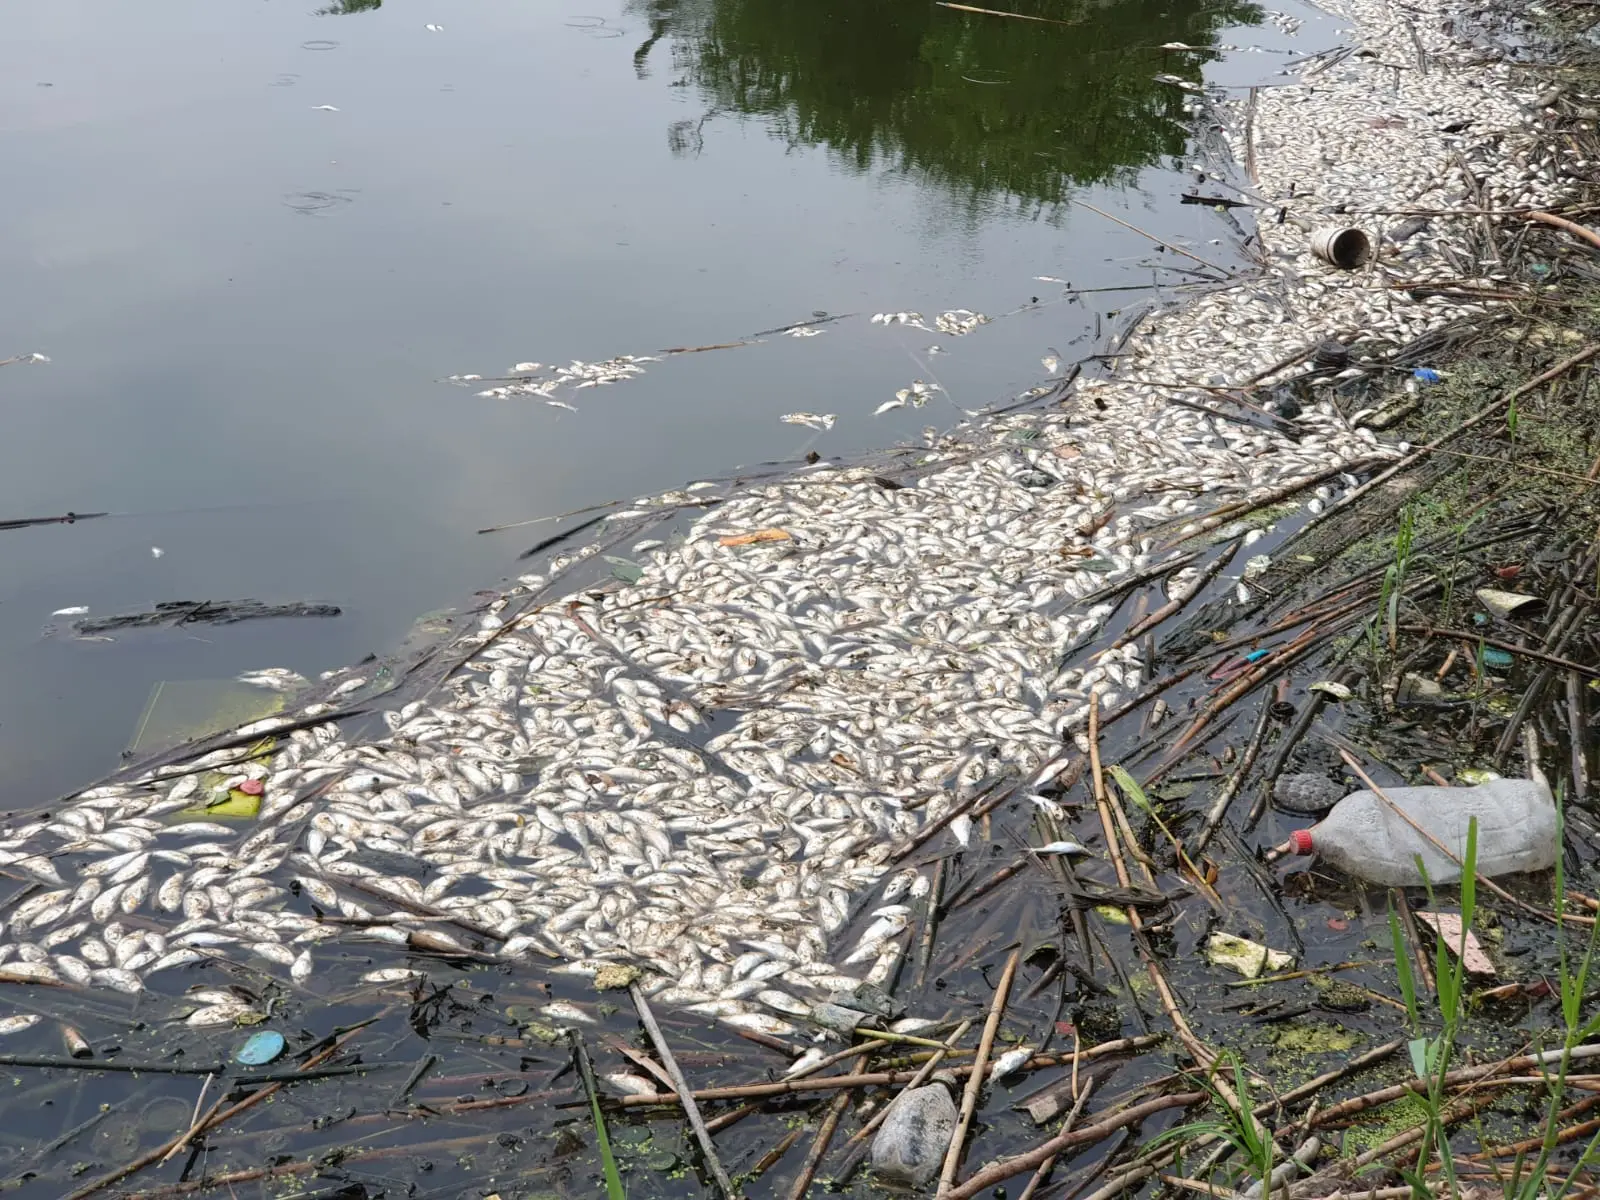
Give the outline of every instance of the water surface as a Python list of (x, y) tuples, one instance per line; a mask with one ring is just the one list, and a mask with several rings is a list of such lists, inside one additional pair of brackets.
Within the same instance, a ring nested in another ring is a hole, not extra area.
[[(105, 520), (0, 533), (0, 780), (20, 799), (69, 788), (114, 765), (157, 681), (214, 678), (273, 664), (311, 673), (394, 648), (416, 618), (515, 572), (515, 554), (551, 527), (478, 537), (476, 528), (670, 487), (743, 464), (892, 445), (1040, 383), (1046, 354), (1072, 360), (1139, 291), (1062, 296), (1063, 289), (1137, 288), (1188, 281), (1151, 242), (1070, 202), (1082, 198), (1149, 230), (1225, 258), (1230, 227), (1211, 210), (1178, 204), (1186, 145), (1184, 93), (1155, 74), (1197, 79), (1209, 58), (1231, 83), (1268, 79), (1278, 57), (1161, 51), (1160, 44), (1247, 40), (1282, 52), (1252, 5), (1191, 0), (1007, 0), (1000, 5), (1066, 25), (964, 13), (917, 0), (632, 0), (343, 3), (320, 13), (301, 0), (153, 0), (134, 6), (15, 0), (0, 47), (0, 355), (39, 350), (51, 363), (0, 367), (0, 519), (106, 510)], [(456, 374), (732, 341), (820, 314), (859, 314), (807, 339), (783, 337), (654, 363), (640, 380), (578, 393), (575, 413), (529, 398), (490, 400), (444, 381)], [(341, 618), (136, 634), (91, 644), (47, 632), (52, 610), (83, 604), (99, 615), (171, 600), (241, 598), (338, 603)], [(963, 339), (868, 323), (872, 312), (963, 308), (999, 317)], [(915, 377), (947, 389), (925, 408), (871, 414)], [(797, 409), (839, 416), (826, 433), (779, 423)]]

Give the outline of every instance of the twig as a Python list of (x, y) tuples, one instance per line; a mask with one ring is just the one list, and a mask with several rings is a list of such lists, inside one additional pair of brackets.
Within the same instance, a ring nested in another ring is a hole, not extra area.
[(1044, 1161), (1076, 1146), (1094, 1143), (1114, 1132), (1162, 1111), (1197, 1104), (1206, 1098), (1205, 1092), (1186, 1092), (1158, 1098), (1125, 1109), (1090, 1126), (1061, 1133), (1024, 1153), (984, 1168), (948, 1193), (948, 1200), (969, 1200), (984, 1190), (1015, 1175), (1035, 1168)]
[(1525, 471), (1577, 483), (1583, 486), (1575, 490), (1580, 493), (1595, 485), (1597, 481), (1584, 475), (1539, 466), (1523, 461), (1514, 462), (1504, 458), (1455, 450), (1441, 449), (1435, 453), (1476, 461), (1487, 462), (1514, 471)]
[[(1600, 560), (1600, 539), (1570, 576), (1554, 608), (1559, 614), (1544, 633), (1544, 645), (1549, 653), (1560, 654), (1584, 617), (1591, 603), (1587, 596), (1580, 593), (1578, 581), (1590, 577)], [(1522, 696), (1495, 747), (1494, 764), (1499, 767), (1515, 744), (1524, 722), (1537, 704), (1554, 676), (1554, 669), (1547, 665), (1540, 668)]]
[(941, 858), (935, 866), (933, 877), (926, 901), (924, 925), (916, 954), (915, 985), (920, 988), (925, 982), (938, 926), (939, 913), (947, 859)]
[(1219, 508), (1195, 524), (1194, 528), (1181, 534), (1177, 541), (1181, 541), (1216, 528), (1239, 516), (1280, 503), (1305, 490), (1342, 475), (1361, 469), (1367, 461), (1344, 463), (1271, 490), (1261, 495)]
[(72, 524), (78, 521), (109, 516), (108, 512), (75, 513), (69, 512), (61, 516), (55, 517), (27, 518), (0, 520), (0, 530), (11, 530), (49, 524)]
[[(1029, 866), (1033, 860), (1026, 856), (1021, 856), (1012, 863), (998, 871), (988, 879), (974, 887), (971, 891), (952, 900), (947, 911), (952, 912), (971, 904), (1023, 871)], [(923, 981), (919, 963), (919, 984)]]
[(524, 527), (535, 524), (557, 521), (592, 512), (607, 510), (622, 506), (625, 502), (621, 500), (614, 500), (572, 510), (558, 514), (495, 525), (478, 529), (476, 533), (480, 535)]
[[(168, 1185), (133, 1194), (139, 1200), (154, 1200), (158, 1198), (181, 1196), (258, 1180), (313, 1173), (328, 1169), (328, 1165), (320, 1156), (307, 1159), (297, 1159), (272, 1166), (248, 1168)], [(494, 1134), (478, 1133), (466, 1136), (420, 1143), (404, 1142), (394, 1145), (364, 1150), (351, 1150), (340, 1158), (341, 1165), (407, 1155), (424, 1156), (432, 1154), (447, 1155), (481, 1144)], [(547, 1172), (551, 1167), (531, 1169), (528, 1174)]]
[(1112, 643), (1110, 649), (1115, 650), (1135, 640), (1146, 632), (1154, 629), (1180, 610), (1191, 600), (1198, 598), (1229, 563), (1242, 545), (1242, 539), (1235, 539), (1217, 556), (1203, 568), (1191, 585), (1184, 588), (1181, 595), (1176, 596), (1147, 616), (1132, 625)]
[[(191, 1118), (191, 1130), (198, 1128), (202, 1105), (215, 1076), (209, 1073), (203, 1082), (202, 1087), (196, 1101)], [(164, 1165), (182, 1149), (184, 1142), (179, 1140), (161, 1161), (160, 1165)]]
[(1236, 769), (1220, 790), (1217, 798), (1208, 812), (1195, 838), (1190, 855), (1195, 856), (1201, 855), (1224, 818), (1227, 809), (1253, 767), (1262, 746), (1271, 718), (1272, 700), (1270, 696), (1263, 700), (1256, 726)]
[(1112, 814), (1099, 756), (1099, 744), (1098, 693), (1090, 693), (1087, 735), (1090, 759), (1091, 784), (1104, 835), (1120, 887), (1130, 887), (1130, 876), (1122, 856), (1117, 830)]
[(1324, 1073), (1289, 1091), (1258, 1108), (1258, 1116), (1271, 1108), (1282, 1108), (1312, 1095), (1326, 1086), (1394, 1054), (1406, 1045), (1406, 1039), (1396, 1039), (1348, 1061), (1341, 1066)]
[(1597, 248), (1600, 248), (1600, 235), (1593, 230), (1562, 217), (1547, 212), (1535, 210), (1523, 214), (1527, 220), (1551, 226), (1565, 231)]
[[(1430, 1122), (1424, 1122), (1412, 1129), (1352, 1158), (1340, 1160), (1332, 1166), (1292, 1186), (1290, 1195), (1301, 1196), (1317, 1191), (1329, 1182), (1360, 1171), (1373, 1162), (1419, 1141), (1432, 1126)], [(1492, 1102), (1493, 1097), (1485, 1095), (1468, 1099), (1440, 1114), (1439, 1123), (1443, 1126), (1451, 1124)]]
[(804, 1129), (796, 1126), (756, 1163), (749, 1175), (750, 1180), (757, 1179), (778, 1162), (799, 1139)]
[(1144, 782), (1147, 787), (1179, 761), (1182, 753), (1215, 718), (1230, 705), (1276, 673), (1286, 668), (1337, 626), (1314, 625), (1289, 642), (1283, 644), (1243, 673), (1204, 710), (1198, 715), (1170, 747), (1167, 758)]
[[(228, 1108), (222, 1109), (226, 1096), (219, 1098), (202, 1118), (174, 1138), (132, 1161), (84, 1185), (68, 1195), (62, 1200), (81, 1200), (152, 1164), (163, 1160), (173, 1148), (185, 1145), (193, 1137), (218, 1126), (269, 1098), (286, 1085), (273, 1082)], [(301, 1067), (305, 1070), (312, 1070), (331, 1058), (362, 1029), (381, 1018), (374, 1017), (346, 1031), (322, 1051), (309, 1058)]]
[(1010, 991), (1021, 956), (1021, 948), (1010, 953), (997, 986), (988, 1016), (981, 1034), (973, 1071), (967, 1080), (958, 1114), (956, 1128), (942, 1166), (936, 1196), (945, 1197), (954, 1185), (966, 1139), (982, 1088), (991, 1050), (1008, 1000)]
[[(741, 1100), (865, 1087), (886, 1087), (907, 1084), (917, 1072), (906, 1070), (893, 1072), (879, 1072), (699, 1089), (691, 1094), (696, 1101)], [(1157, 1035), (1139, 1035), (1106, 1042), (1083, 1050), (1080, 1057), (1086, 1061), (1107, 1055), (1132, 1052), (1149, 1048), (1164, 1040)], [(618, 1107), (627, 1108), (681, 1103), (679, 1093), (648, 1093), (620, 1096), (611, 1102)], [(1016, 1069), (1023, 1072), (1071, 1064), (1072, 1055), (1036, 1055)], [(949, 1068), (958, 1080), (970, 1077), (975, 1068), (971, 1063)], [(985, 1075), (993, 1068), (990, 1063), (984, 1070)]]
[[(1559, 1063), (1565, 1053), (1572, 1061), (1600, 1057), (1600, 1043), (1574, 1047), (1570, 1052), (1560, 1050), (1506, 1058), (1494, 1063), (1462, 1068), (1449, 1072), (1438, 1082), (1447, 1088), (1475, 1082), (1510, 1071), (1521, 1071)], [(1321, 1127), (1415, 1093), (1428, 1090), (1431, 1081), (1418, 1077), (1343, 1101), (1317, 1112), (1309, 1127)]]
[(1380, 960), (1351, 960), (1290, 971), (1227, 982), (1223, 986), (1227, 988), (1256, 988), (1267, 984), (1314, 977), (1334, 972), (1376, 965)]
[(1571, 775), (1573, 783), (1573, 798), (1581, 808), (1587, 800), (1588, 778), (1586, 741), (1583, 732), (1585, 726), (1584, 713), (1584, 698), (1577, 671), (1568, 671), (1566, 678), (1566, 702), (1571, 760)]
[[(1051, 1155), (1040, 1164), (1032, 1178), (1019, 1195), (1018, 1200), (1030, 1200), (1038, 1190), (1047, 1180), (1059, 1156)], [(1077, 1119), (1095, 1088), (1094, 1079), (1090, 1078), (1078, 1094), (1072, 1107), (1059, 1130), (1058, 1135), (1069, 1133), (1075, 1125)]]
[(1425, 636), (1459, 639), (1475, 642), (1481, 641), (1484, 645), (1503, 650), (1513, 655), (1538, 661), (1592, 678), (1600, 678), (1600, 668), (1557, 655), (1537, 650), (1501, 639), (1490, 637), (1477, 632), (1427, 625), (1404, 624), (1396, 626), (1400, 631), (1421, 634)]
[(958, 817), (972, 810), (974, 817), (982, 815), (982, 810), (974, 810), (974, 806), (982, 800), (990, 798), (997, 789), (1002, 791), (1001, 799), (1010, 792), (1006, 785), (1011, 781), (1003, 777), (994, 781), (964, 801), (958, 803), (936, 820), (928, 823), (916, 834), (904, 841), (891, 852), (888, 862), (894, 863), (902, 860), (947, 827)]
[[(1340, 1067), (1324, 1073), (1292, 1090), (1258, 1104), (1253, 1111), (1254, 1117), (1260, 1118), (1309, 1097), (1326, 1086), (1394, 1054), (1406, 1044), (1405, 1039), (1397, 1039), (1347, 1062)], [(1128, 1186), (1153, 1175), (1162, 1166), (1175, 1162), (1186, 1149), (1182, 1146), (1170, 1146), (1147, 1154), (1144, 1160), (1125, 1171), (1085, 1200), (1108, 1200)], [(1221, 1141), (1216, 1134), (1203, 1134), (1188, 1143), (1187, 1149), (1195, 1149)]]
[(77, 1059), (65, 1056), (50, 1056), (0, 1055), (0, 1066), (31, 1068), (72, 1069), (94, 1071), (188, 1075), (214, 1075), (226, 1070), (225, 1064), (218, 1063), (187, 1065), (165, 1062), (134, 1062), (115, 1060)]
[[(1322, 709), (1330, 698), (1327, 693), (1319, 690), (1311, 693), (1295, 720), (1279, 741), (1271, 761), (1264, 771), (1262, 788), (1246, 819), (1244, 827), (1246, 832), (1253, 830), (1264, 814), (1274, 785), (1284, 768), (1290, 755), (1316, 721)], [(1334, 682), (1348, 685), (1359, 679), (1359, 672), (1353, 667), (1346, 665), (1335, 670), (1331, 677)], [(1359, 599), (1351, 606), (1351, 610), (1364, 606), (1365, 601)]]
[(1068, 21), (1006, 11), (978, 7), (946, 0), (936, 0), (939, 6), (955, 10), (986, 15), (991, 15), (1068, 26), (1079, 25), (1082, 21)]
[(1178, 554), (1090, 593), (1081, 599), (1070, 602), (1074, 608), (1089, 607), (1121, 595), (1145, 583), (1165, 577), (1194, 560), (1200, 554), (1198, 550)]
[(1221, 274), (1226, 278), (1234, 278), (1234, 273), (1216, 264), (1210, 262), (1178, 246), (1172, 244), (1077, 197), (1073, 197), (1071, 203), (1089, 210), (1173, 252), (1183, 256)]
[(1256, 160), (1254, 128), (1258, 99), (1258, 88), (1252, 86), (1249, 90), (1244, 119), (1245, 161), (1246, 172), (1253, 186), (1260, 187), (1260, 182)]
[(404, 1105), (414, 1089), (439, 1060), (439, 1055), (431, 1053), (420, 1059), (406, 1079), (397, 1090), (387, 1106), (391, 1109), (397, 1109)]
[(672, 1079), (692, 1130), (705, 1158), (706, 1165), (726, 1200), (737, 1200), (738, 1194), (719, 1159), (696, 1102), (644, 995), (637, 983), (631, 983), (629, 990), (639, 1016), (649, 1035), (664, 1068)]
[(1425, 991), (1431, 994), (1436, 990), (1436, 982), (1433, 971), (1427, 959), (1419, 930), (1402, 889), (1393, 888), (1391, 894), (1399, 919), (1405, 930), (1417, 966), (1418, 976), (1423, 983)]
[(1305, 523), (1297, 536), (1302, 536), (1309, 529), (1348, 507), (1361, 497), (1422, 460), (1439, 448), (1502, 411), (1518, 399), (1600, 354), (1600, 343), (1592, 343), (1532, 379), (1525, 381), (1439, 437), (1407, 454), (1373, 477), (1345, 494), (1339, 501)]
[[(801, 1170), (789, 1194), (789, 1200), (803, 1200), (817, 1169), (823, 1158), (839, 1122), (850, 1102), (851, 1091), (841, 1090), (832, 1100)], [(870, 1058), (870, 1052), (858, 1056), (857, 1071), (863, 1071)]]
[(1216, 1200), (1249, 1200), (1244, 1194), (1227, 1188), (1220, 1188), (1210, 1181), (1176, 1176), (1162, 1172), (1159, 1177), (1161, 1181), (1184, 1190), (1195, 1192), (1212, 1197)]
[[(1128, 905), (1125, 910), (1135, 943), (1167, 1016), (1184, 1047), (1201, 1067), (1210, 1068), (1216, 1057), (1194, 1033), (1176, 1000), (1157, 957), (1144, 934), (1143, 921), (1136, 906)], [(1090, 764), (1103, 831), (1120, 886), (1127, 888), (1131, 882), (1126, 865), (1117, 849), (1117, 833), (1111, 818), (1099, 761), (1098, 744), (1098, 695), (1092, 693), (1090, 700), (1090, 725), (1089, 734)], [(1215, 1077), (1211, 1086), (1237, 1110), (1242, 1105), (1224, 1080)], [(1154, 888), (1154, 878), (1148, 866), (1140, 864), (1146, 880)]]
[(721, 1114), (707, 1121), (706, 1126), (709, 1133), (716, 1134), (761, 1110), (763, 1106), (760, 1102), (751, 1102)]

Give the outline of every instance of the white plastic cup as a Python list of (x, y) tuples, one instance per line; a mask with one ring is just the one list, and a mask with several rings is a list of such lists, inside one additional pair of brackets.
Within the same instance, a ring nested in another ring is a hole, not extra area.
[(1355, 270), (1366, 264), (1372, 258), (1372, 244), (1366, 233), (1356, 227), (1327, 227), (1311, 232), (1311, 246), (1314, 253), (1326, 263), (1345, 270)]

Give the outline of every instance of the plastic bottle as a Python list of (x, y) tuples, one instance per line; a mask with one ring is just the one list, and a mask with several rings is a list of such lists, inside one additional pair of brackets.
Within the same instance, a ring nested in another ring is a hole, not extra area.
[(892, 1103), (884, 1122), (871, 1144), (870, 1159), (872, 1169), (882, 1179), (919, 1188), (938, 1173), (954, 1133), (957, 1111), (950, 1090), (954, 1078), (941, 1070), (927, 1084), (901, 1093)]
[[(1469, 822), (1477, 818), (1476, 869), (1481, 877), (1545, 869), (1554, 864), (1557, 848), (1557, 813), (1547, 784), (1534, 780), (1494, 779), (1469, 789), (1428, 786), (1384, 789), (1389, 800), (1456, 857), (1464, 860)], [(1374, 793), (1363, 789), (1340, 800), (1320, 823), (1291, 835), (1289, 847), (1298, 854), (1314, 854), (1362, 879), (1385, 886), (1415, 886), (1425, 883), (1415, 861), (1420, 856), (1430, 883), (1458, 882), (1462, 869)]]

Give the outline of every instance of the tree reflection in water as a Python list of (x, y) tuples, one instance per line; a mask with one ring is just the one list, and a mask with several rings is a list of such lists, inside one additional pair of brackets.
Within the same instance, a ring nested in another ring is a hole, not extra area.
[(985, 5), (1072, 23), (1063, 25), (959, 12), (922, 0), (631, 0), (630, 10), (648, 22), (650, 35), (635, 51), (634, 66), (641, 77), (663, 68), (661, 40), (667, 39), (674, 86), (697, 88), (708, 109), (702, 117), (674, 122), (667, 135), (674, 154), (701, 154), (713, 118), (725, 113), (760, 118), (774, 136), (794, 147), (822, 145), (850, 171), (895, 173), (937, 185), (968, 206), (1003, 199), (1040, 212), (1056, 208), (1074, 185), (1126, 182), (1142, 167), (1184, 150), (1183, 92), (1152, 77), (1163, 71), (1197, 80), (1204, 52), (1161, 51), (1164, 42), (1211, 46), (1221, 28), (1259, 21), (1261, 9), (1242, 0), (1206, 4), (1196, 0), (989, 0)]

